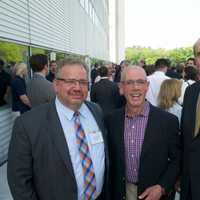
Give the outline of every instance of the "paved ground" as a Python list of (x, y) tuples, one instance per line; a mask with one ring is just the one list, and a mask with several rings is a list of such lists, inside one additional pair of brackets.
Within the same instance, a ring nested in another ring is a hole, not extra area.
[(13, 200), (10, 193), (7, 182), (7, 164), (4, 164), (4, 165), (0, 167), (0, 200)]

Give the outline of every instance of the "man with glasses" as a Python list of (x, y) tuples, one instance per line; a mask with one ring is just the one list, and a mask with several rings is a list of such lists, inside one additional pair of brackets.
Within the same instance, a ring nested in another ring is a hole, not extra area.
[(37, 200), (41, 199), (46, 200), (91, 200), (95, 199), (102, 200), (106, 199), (106, 184), (108, 180), (108, 157), (105, 134), (105, 129), (103, 123), (102, 111), (96, 104), (85, 101), (88, 90), (88, 76), (85, 64), (77, 60), (70, 59), (61, 61), (56, 73), (56, 76), (53, 84), (56, 94), (56, 99), (46, 104), (40, 106), (18, 118), (13, 129), (12, 137), (9, 150), (8, 163), (8, 182), (13, 196), (15, 200), (26, 200), (28, 199)]
[(108, 141), (110, 153), (110, 164), (111, 182), (110, 187), (111, 199), (118, 200), (124, 199), (131, 200), (136, 200), (140, 199), (147, 200), (167, 200), (171, 199), (170, 193), (171, 194), (179, 172), (179, 167), (180, 155), (178, 135), (179, 128), (178, 119), (173, 115), (163, 111), (156, 107), (155, 107), (145, 100), (145, 96), (149, 85), (144, 69), (138, 66), (128, 66), (122, 73), (120, 87), (121, 92), (125, 97), (127, 102), (124, 108), (119, 109), (108, 115), (105, 119), (106, 125), (108, 129)]

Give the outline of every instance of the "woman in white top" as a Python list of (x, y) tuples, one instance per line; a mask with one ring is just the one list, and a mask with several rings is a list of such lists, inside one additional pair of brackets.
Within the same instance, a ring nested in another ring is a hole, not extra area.
[(158, 96), (158, 107), (175, 115), (178, 117), (180, 123), (182, 108), (182, 106), (178, 103), (178, 99), (181, 95), (181, 89), (182, 81), (181, 81), (177, 79), (168, 79), (162, 82)]

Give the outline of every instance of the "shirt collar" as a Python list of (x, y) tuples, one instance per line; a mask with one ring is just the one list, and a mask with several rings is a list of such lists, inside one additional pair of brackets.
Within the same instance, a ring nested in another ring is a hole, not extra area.
[(101, 79), (108, 79), (108, 77), (101, 77)]
[(155, 71), (154, 74), (165, 75), (165, 72), (163, 71)]
[[(67, 117), (68, 120), (72, 120), (74, 115), (74, 111), (66, 106), (62, 104), (62, 103), (56, 96), (55, 104), (56, 102), (56, 106), (60, 113), (61, 113), (66, 117)], [(84, 102), (83, 104), (82, 102), (82, 104), (78, 111), (79, 111), (80, 115), (81, 116), (85, 118), (87, 117), (87, 113), (86, 111), (87, 107)]]
[[(138, 115), (134, 116), (135, 117), (148, 117), (149, 112), (150, 108), (150, 106), (149, 102), (145, 100), (144, 105), (142, 110)], [(132, 116), (128, 115), (127, 110), (127, 108), (125, 108), (125, 116), (128, 118), (133, 118)]]
[(36, 74), (45, 78), (45, 75), (44, 74), (39, 72), (35, 72), (34, 74)]

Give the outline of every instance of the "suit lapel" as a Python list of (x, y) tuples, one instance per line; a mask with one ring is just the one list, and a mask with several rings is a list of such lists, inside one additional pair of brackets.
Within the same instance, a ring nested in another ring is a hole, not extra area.
[(96, 108), (93, 106), (87, 101), (85, 101), (85, 103), (91, 112), (95, 119), (100, 130), (101, 130), (105, 145), (105, 149), (106, 149), (105, 151), (107, 152), (107, 141), (106, 130), (104, 126), (103, 119), (103, 113), (101, 118), (99, 115), (99, 112), (97, 112)]
[(125, 168), (125, 156), (124, 158), (125, 153), (124, 148), (125, 150), (124, 143), (124, 130), (125, 114), (125, 107), (124, 107), (119, 110), (119, 114), (116, 114), (115, 122), (114, 123), (116, 127), (116, 134), (115, 132), (114, 137), (116, 137), (118, 145), (119, 143), (120, 153), (120, 160), (121, 162), (124, 166)]
[(107, 184), (109, 180), (108, 181), (109, 176), (108, 178), (109, 171), (108, 173), (109, 169), (109, 160), (107, 138), (107, 134), (106, 130), (107, 131), (104, 127), (104, 124), (102, 119), (103, 117), (103, 113), (101, 118), (99, 115), (99, 112), (97, 112), (96, 108), (93, 106), (87, 101), (85, 101), (85, 103), (93, 115), (95, 119), (100, 130), (101, 130), (104, 142), (105, 159), (105, 164), (107, 173), (105, 175)]
[(153, 108), (150, 104), (150, 108), (147, 124), (145, 131), (144, 139), (142, 147), (141, 155), (140, 160), (142, 160), (145, 154), (148, 150), (149, 146), (151, 146), (151, 141), (155, 136), (155, 134), (154, 134), (156, 130), (154, 130), (154, 122), (157, 121), (157, 120), (154, 114)]
[[(193, 88), (193, 90), (191, 90), (190, 94), (191, 98), (190, 99), (188, 108), (191, 109), (191, 115), (189, 120), (190, 120), (195, 123), (188, 123), (191, 125), (191, 129), (189, 129), (193, 131), (191, 131), (192, 135), (194, 133), (196, 116), (196, 107), (199, 94), (200, 90), (199, 92), (199, 89)], [(192, 139), (194, 139), (198, 137), (199, 137), (199, 135), (196, 137)], [(195, 86), (200, 87), (199, 85), (199, 84)]]
[(47, 117), (48, 131), (53, 143), (54, 143), (56, 148), (58, 151), (62, 159), (70, 173), (74, 179), (75, 181), (75, 177), (71, 160), (67, 143), (66, 142), (63, 130), (60, 122), (59, 119), (56, 108), (55, 107), (55, 101), (51, 101), (49, 112), (48, 111)]
[(105, 137), (104, 134), (104, 127), (102, 117), (98, 116), (98, 113), (100, 112), (96, 112), (94, 107), (90, 105), (91, 104), (87, 101), (85, 101), (85, 103), (91, 112), (94, 117), (96, 121), (98, 126), (103, 134), (103, 137)]

